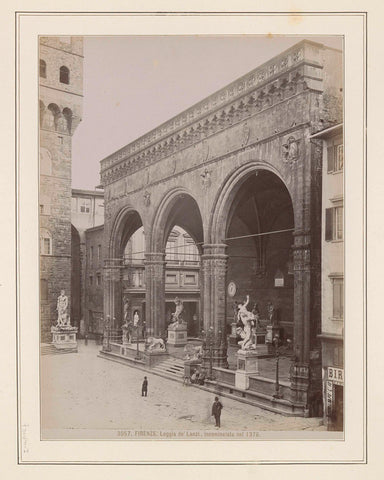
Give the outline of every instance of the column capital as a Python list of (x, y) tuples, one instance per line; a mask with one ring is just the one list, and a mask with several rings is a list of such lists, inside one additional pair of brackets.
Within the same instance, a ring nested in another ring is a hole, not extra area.
[(202, 257), (205, 258), (228, 258), (228, 255), (225, 254), (227, 246), (226, 244), (203, 244), (203, 253)]

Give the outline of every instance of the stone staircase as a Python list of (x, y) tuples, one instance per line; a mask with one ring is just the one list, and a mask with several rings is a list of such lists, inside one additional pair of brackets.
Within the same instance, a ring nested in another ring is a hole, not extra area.
[(172, 357), (168, 357), (167, 359), (153, 367), (151, 370), (152, 373), (157, 373), (162, 376), (165, 376), (171, 379), (177, 380), (179, 381), (183, 379), (184, 375), (184, 362), (178, 358)]
[(70, 353), (76, 353), (77, 349), (76, 348), (70, 349), (58, 349), (52, 344), (41, 344), (41, 355), (54, 355)]

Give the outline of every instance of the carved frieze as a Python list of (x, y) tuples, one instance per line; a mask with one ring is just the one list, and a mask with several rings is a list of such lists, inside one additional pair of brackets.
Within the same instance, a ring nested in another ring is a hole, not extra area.
[[(212, 135), (235, 123), (301, 91), (305, 83), (303, 75), (305, 74), (304, 61), (311, 61), (311, 56), (316, 55), (305, 44), (300, 43), (258, 68), (187, 110), (141, 138), (108, 157), (102, 161), (101, 176), (103, 186), (113, 182), (122, 176), (130, 175), (148, 165), (167, 157), (180, 150), (200, 142), (202, 138)], [(284, 159), (292, 166), (298, 158), (295, 151), (298, 147), (298, 141), (295, 145), (287, 144)], [(208, 157), (207, 144), (202, 147), (202, 163)], [(243, 127), (242, 144), (247, 145), (247, 127)], [(310, 67), (317, 70), (321, 69), (320, 64)]]

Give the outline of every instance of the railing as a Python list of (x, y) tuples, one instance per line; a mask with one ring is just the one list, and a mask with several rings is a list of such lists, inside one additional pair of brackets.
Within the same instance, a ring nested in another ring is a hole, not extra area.
[(120, 329), (111, 329), (109, 332), (109, 339), (110, 343), (115, 343), (122, 344), (123, 335), (122, 334), (122, 330)]

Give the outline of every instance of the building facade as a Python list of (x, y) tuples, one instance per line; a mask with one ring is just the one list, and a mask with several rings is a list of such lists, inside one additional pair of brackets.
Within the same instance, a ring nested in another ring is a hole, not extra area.
[(344, 223), (344, 164), (343, 125), (339, 124), (317, 133), (311, 137), (324, 141), (323, 156), (323, 176), (322, 197), (323, 201), (322, 226), (322, 320), (320, 337), (322, 345), (323, 407), (325, 423), (330, 430), (343, 430), (344, 394)]
[(79, 336), (84, 336), (86, 329), (87, 316), (86, 299), (87, 274), (86, 273), (86, 230), (99, 226), (104, 224), (104, 192), (99, 190), (72, 189), (71, 208), (72, 234), (72, 290), (71, 315), (74, 325), (79, 328)]
[(40, 229), (40, 319), (41, 342), (48, 342), (52, 340), (50, 330), (57, 318), (56, 303), (62, 289), (71, 301), (71, 160), (72, 136), (81, 119), (83, 98), (83, 41), (81, 37), (40, 37), (39, 93), (40, 111), (40, 187), (39, 191)]
[(101, 161), (101, 182), (105, 190), (104, 267), (104, 314), (111, 317), (114, 328), (120, 328), (123, 320), (124, 276), (124, 254), (128, 241), (139, 228), (143, 227), (145, 234), (145, 315), (148, 334), (160, 337), (166, 326), (166, 244), (175, 225), (183, 228), (194, 241), (198, 249), (201, 315), (204, 329), (213, 331), (214, 340), (210, 352), (203, 350), (203, 361), (208, 362), (208, 354), (216, 367), (227, 367), (226, 330), (233, 317), (232, 303), (249, 295), (258, 306), (261, 316), (267, 317), (272, 303), (282, 336), (293, 341), (294, 361), (291, 371), (291, 401), (310, 409), (322, 399), (321, 330), (321, 190), (323, 147), (322, 140), (310, 138), (313, 133), (342, 122), (342, 52), (309, 41), (303, 41)]

